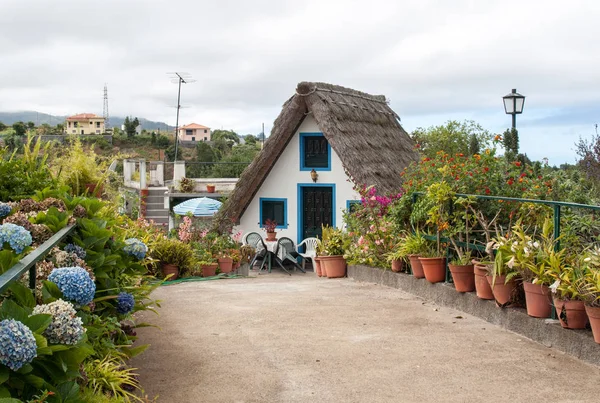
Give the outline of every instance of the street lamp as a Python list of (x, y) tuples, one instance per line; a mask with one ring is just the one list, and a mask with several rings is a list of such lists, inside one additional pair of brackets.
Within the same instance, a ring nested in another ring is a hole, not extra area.
[(521, 114), (524, 106), (525, 96), (521, 95), (522, 94), (517, 93), (516, 89), (512, 89), (511, 93), (503, 97), (504, 106), (506, 114), (512, 114), (512, 128), (515, 129), (516, 127), (516, 114)]

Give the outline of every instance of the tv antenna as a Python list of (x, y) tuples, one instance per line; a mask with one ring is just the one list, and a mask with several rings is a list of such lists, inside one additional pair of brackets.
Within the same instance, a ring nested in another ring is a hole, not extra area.
[(104, 87), (103, 108), (103, 114), (105, 126), (105, 129), (109, 128), (109, 116), (108, 99), (108, 95), (107, 84), (105, 83)]
[(177, 111), (175, 133), (175, 152), (174, 161), (177, 162), (178, 150), (178, 132), (179, 128), (178, 124), (179, 120), (179, 112), (181, 108), (180, 100), (181, 88), (181, 83), (186, 84), (191, 83), (197, 81), (192, 79), (190, 73), (180, 72), (171, 72), (166, 74), (171, 74), (171, 82), (178, 84)]

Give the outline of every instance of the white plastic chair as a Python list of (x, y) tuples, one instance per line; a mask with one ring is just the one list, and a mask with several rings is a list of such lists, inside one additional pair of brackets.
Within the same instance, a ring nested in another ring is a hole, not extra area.
[(300, 256), (302, 256), (302, 268), (305, 269), (305, 263), (306, 259), (311, 259), (311, 263), (312, 263), (314, 267), (314, 257), (316, 257), (316, 251), (317, 247), (320, 243), (320, 240), (317, 238), (311, 237), (305, 239), (297, 245), (298, 250), (303, 244), (306, 248), (305, 253), (299, 253)]

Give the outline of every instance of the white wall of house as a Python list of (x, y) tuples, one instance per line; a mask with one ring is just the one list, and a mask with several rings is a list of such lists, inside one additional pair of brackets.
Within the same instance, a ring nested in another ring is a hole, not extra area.
[[(312, 133), (321, 131), (312, 115), (308, 115), (292, 138), (259, 190), (240, 219), (240, 224), (234, 229), (241, 231), (245, 234), (249, 232), (257, 232), (266, 235), (259, 225), (260, 217), (260, 198), (287, 198), (287, 229), (277, 229), (277, 237), (289, 237), (297, 244), (301, 239), (297, 240), (299, 227), (298, 218), (298, 184), (312, 185), (310, 171), (300, 171), (300, 133)], [(344, 227), (342, 212), (347, 206), (347, 201), (360, 199), (358, 194), (353, 190), (353, 186), (343, 169), (342, 161), (331, 147), (331, 171), (318, 171), (318, 184), (335, 184), (333, 203), (335, 209), (334, 218), (336, 227)]]

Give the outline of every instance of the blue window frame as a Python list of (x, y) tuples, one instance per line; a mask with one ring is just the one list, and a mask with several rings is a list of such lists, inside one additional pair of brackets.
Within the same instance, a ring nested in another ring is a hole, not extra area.
[(359, 200), (347, 200), (346, 203), (346, 211), (348, 212), (352, 212), (354, 207), (361, 204), (361, 201)]
[(316, 171), (331, 171), (331, 148), (326, 138), (319, 131), (314, 133), (300, 133), (300, 171), (310, 171), (313, 169)]
[(266, 220), (269, 219), (274, 220), (277, 224), (277, 229), (284, 229), (288, 227), (287, 216), (287, 198), (259, 198), (259, 210), (260, 227), (263, 228)]

